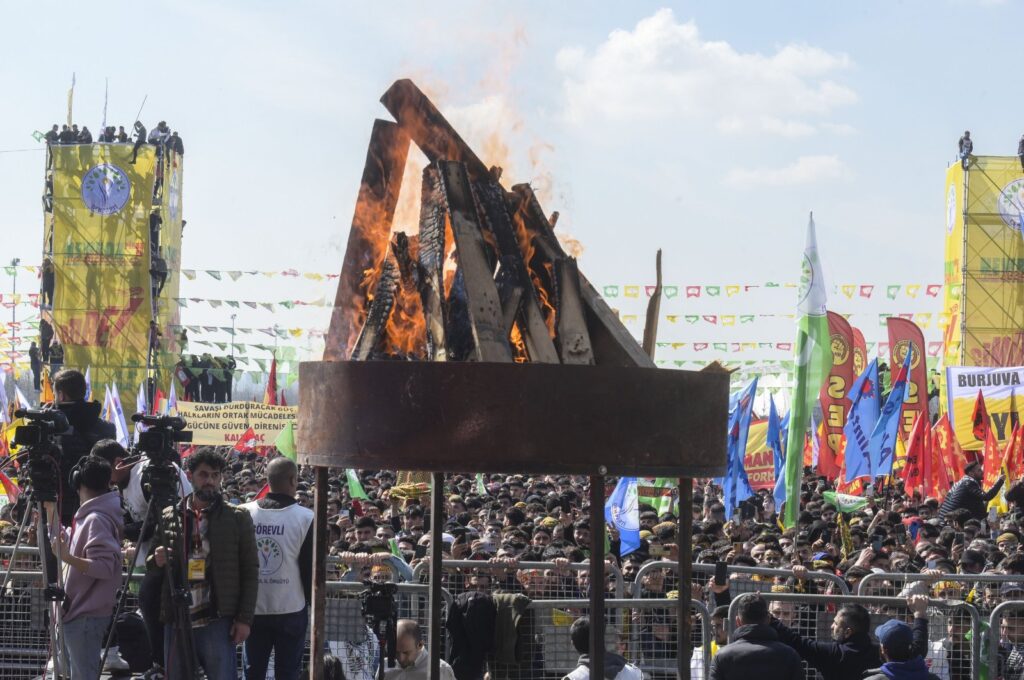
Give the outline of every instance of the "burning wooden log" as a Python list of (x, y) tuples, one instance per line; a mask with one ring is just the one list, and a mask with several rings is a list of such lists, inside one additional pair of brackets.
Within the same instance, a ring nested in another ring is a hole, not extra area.
[[(580, 293), (585, 308), (595, 359), (600, 365), (655, 367), (654, 362), (650, 359), (581, 271), (579, 275)], [(527, 184), (513, 185), (513, 191), (522, 202), (519, 213), (523, 215), (532, 234), (534, 244), (548, 262), (552, 262), (567, 256), (558, 241), (531, 187)]]
[(656, 257), (656, 285), (648, 303), (642, 346), (645, 352), (650, 358), (654, 360), (662, 293), (662, 252), (659, 248)]
[(427, 361), (445, 361), (447, 357), (443, 272), (446, 248), (446, 238), (447, 208), (441, 188), (439, 173), (435, 167), (429, 165), (423, 172), (419, 229), (419, 249), (420, 291), (426, 324)]
[(351, 354), (351, 360), (366, 360), (374, 357), (375, 352), (381, 343), (388, 320), (392, 312), (395, 303), (396, 293), (400, 278), (400, 273), (396, 259), (389, 252), (385, 257), (379, 280), (376, 284), (365, 322)]
[(466, 307), (475, 345), (473, 359), (477, 361), (513, 361), (507, 335), (504, 331), (501, 302), (493, 278), (493, 270), (489, 263), (476, 209), (476, 203), (465, 164), (454, 161), (437, 161), (451, 220), (451, 227), (457, 250), (459, 271), (464, 279)]
[(576, 259), (566, 256), (555, 261), (554, 272), (557, 306), (557, 338), (562, 364), (594, 365), (594, 355), (580, 297), (579, 274)]
[(380, 264), (387, 250), (388, 239), (397, 203), (410, 143), (409, 137), (395, 123), (375, 119), (368, 149), (359, 191), (338, 285), (328, 333), (326, 337), (324, 359), (329, 360), (342, 360), (347, 358), (354, 339), (358, 336), (365, 316), (366, 296), (361, 286), (365, 271)]
[(507, 208), (505, 191), (495, 180), (475, 184), (483, 215), (496, 243), (503, 277), (507, 285), (518, 287), (523, 289), (520, 319), (523, 338), (530, 360), (543, 363), (559, 363), (559, 358), (552, 342), (538, 301), (536, 292), (523, 257)]

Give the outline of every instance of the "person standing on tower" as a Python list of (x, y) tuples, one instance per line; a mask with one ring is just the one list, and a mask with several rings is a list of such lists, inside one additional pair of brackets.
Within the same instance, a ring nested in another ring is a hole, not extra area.
[(1021, 163), (1022, 172), (1024, 172), (1024, 135), (1022, 135), (1018, 143), (1018, 148), (1017, 153)]
[(136, 121), (134, 125), (134, 129), (136, 136), (136, 140), (132, 150), (132, 158), (130, 162), (132, 164), (136, 164), (138, 149), (146, 142), (147, 136), (147, 131), (145, 127), (140, 121)]
[(962, 167), (964, 170), (968, 170), (969, 158), (973, 151), (973, 143), (971, 139), (969, 130), (965, 130), (958, 142), (959, 155)]

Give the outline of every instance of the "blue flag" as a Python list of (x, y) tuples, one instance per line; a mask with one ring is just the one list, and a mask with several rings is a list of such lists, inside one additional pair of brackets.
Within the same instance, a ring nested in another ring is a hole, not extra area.
[[(784, 469), (778, 467), (779, 463), (776, 460), (776, 482), (773, 494), (775, 501), (776, 508), (780, 509), (787, 498), (786, 483)], [(787, 441), (789, 425), (789, 412), (783, 417), (779, 425), (780, 433), (780, 443)], [(785, 458), (785, 450), (783, 449), (781, 453), (781, 459), (784, 466)], [(774, 402), (771, 406), (774, 407)]]
[(637, 477), (622, 477), (618, 482), (614, 490), (605, 505), (605, 518), (608, 523), (616, 528), (619, 533), (620, 541), (620, 557), (632, 553), (640, 547), (640, 531)]
[(869, 455), (869, 442), (871, 435), (880, 416), (880, 398), (878, 380), (878, 358), (872, 360), (855, 382), (848, 395), (851, 405), (847, 422), (843, 429), (846, 440), (845, 457), (846, 472), (844, 481), (850, 482), (859, 477), (868, 476), (875, 477), (875, 472), (871, 465), (872, 461)]
[(892, 471), (897, 434), (900, 423), (900, 416), (907, 389), (908, 380), (911, 358), (913, 353), (912, 349), (908, 349), (905, 360), (897, 375), (893, 380), (892, 388), (869, 440), (869, 452), (872, 474), (876, 476), (890, 475)]
[(731, 518), (735, 509), (739, 503), (754, 495), (746, 473), (744, 461), (750, 422), (752, 417), (753, 403), (757, 386), (756, 376), (747, 387), (736, 396), (736, 407), (730, 415), (727, 453), (727, 469), (723, 484), (723, 500), (727, 518)]
[(784, 464), (784, 454), (782, 449), (781, 424), (777, 411), (773, 396), (770, 396), (769, 413), (766, 437), (768, 446), (773, 452), (774, 473), (777, 480), (780, 475)]

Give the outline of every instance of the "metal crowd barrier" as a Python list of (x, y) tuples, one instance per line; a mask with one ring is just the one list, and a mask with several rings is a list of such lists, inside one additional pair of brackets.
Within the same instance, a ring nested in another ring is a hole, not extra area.
[[(677, 601), (668, 599), (635, 599), (609, 599), (605, 601), (606, 627), (606, 648), (625, 657), (644, 671), (646, 677), (675, 679), (677, 667)], [(528, 653), (531, 664), (529, 677), (545, 678), (565, 676), (577, 667), (579, 653), (575, 651), (569, 636), (569, 629), (575, 619), (588, 613), (590, 600), (580, 599), (532, 601), (528, 608), (533, 612), (533, 642)], [(694, 625), (694, 651), (690, 664), (690, 680), (707, 680), (710, 669), (711, 643), (713, 637), (710, 612), (702, 602), (691, 599), (691, 612), (697, 619)], [(524, 677), (519, 667), (517, 677)]]
[[(524, 591), (531, 600), (566, 600), (584, 598), (589, 590), (589, 563), (570, 563), (561, 568), (552, 562), (517, 562), (514, 569), (487, 561), (465, 560), (443, 560), (442, 565), (444, 581), (443, 586), (455, 596), (472, 589), (468, 583), (469, 571), (484, 570), (491, 575), (490, 591), (503, 590)], [(628, 593), (621, 571), (616, 565), (606, 562), (605, 576), (611, 580), (610, 587), (607, 592), (617, 598), (625, 597)], [(429, 563), (422, 562), (413, 569), (415, 583), (427, 583), (429, 574)]]
[[(929, 599), (929, 643), (926, 659), (931, 671), (943, 680), (978, 680), (981, 672), (982, 629), (981, 618), (976, 608), (964, 602)], [(910, 623), (911, 617), (905, 598), (873, 597), (850, 595), (815, 595), (765, 592), (760, 594), (769, 604), (772, 614), (789, 628), (803, 637), (824, 640), (831, 639), (830, 626), (839, 607), (845, 604), (861, 604), (871, 613), (870, 635), (874, 638), (874, 628), (891, 619), (898, 618)], [(734, 630), (740, 598), (731, 601), (727, 625), (731, 636)], [(818, 674), (809, 666), (805, 676), (811, 680)]]
[(1024, 673), (1024, 601), (1006, 601), (994, 607), (989, 618), (988, 638), (986, 642), (988, 677), (1009, 680), (1022, 677)]
[(871, 596), (897, 596), (914, 583), (922, 583), (926, 586), (920, 594), (936, 595), (931, 592), (934, 584), (942, 582), (953, 582), (963, 585), (960, 598), (941, 598), (966, 600), (969, 593), (975, 590), (975, 596), (970, 602), (983, 614), (989, 614), (995, 606), (1001, 602), (998, 591), (1000, 587), (1008, 583), (1017, 584), (1024, 590), (1024, 576), (999, 574), (950, 574), (934, 575), (911, 573), (869, 573), (857, 585), (857, 594)]
[[(793, 578), (792, 570), (728, 565), (728, 575), (736, 574), (740, 578), (729, 578), (730, 593), (734, 596), (747, 592), (759, 592), (771, 590), (774, 579), (786, 579)], [(674, 583), (668, 584), (669, 577), (665, 578), (664, 592), (677, 588), (678, 563), (670, 561), (655, 561), (644, 564), (638, 571), (634, 583), (628, 584), (634, 597), (650, 597), (659, 595), (657, 587), (652, 590), (651, 576), (653, 571), (671, 571)], [(812, 571), (808, 573), (808, 580), (823, 582), (840, 594), (849, 594), (849, 588), (843, 579), (831, 572)], [(709, 581), (713, 576), (716, 567), (712, 564), (694, 563), (693, 568), (694, 582)]]

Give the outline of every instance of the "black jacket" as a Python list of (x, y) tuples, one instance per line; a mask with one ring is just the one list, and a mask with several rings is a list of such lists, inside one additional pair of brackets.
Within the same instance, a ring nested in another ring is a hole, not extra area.
[(759, 680), (802, 680), (804, 676), (804, 667), (799, 655), (791, 648), (779, 640), (779, 635), (769, 624), (745, 625), (736, 629), (732, 635), (730, 643), (719, 650), (718, 654), (713, 658), (710, 669), (710, 680), (748, 680), (753, 677)]
[(778, 634), (780, 640), (797, 651), (801, 658), (820, 672), (824, 680), (860, 680), (866, 670), (880, 667), (881, 663), (879, 648), (866, 632), (855, 635), (843, 642), (819, 641), (803, 638), (773, 617), (770, 624)]
[(79, 506), (78, 492), (72, 488), (70, 480), (72, 469), (82, 457), (89, 455), (94, 444), (102, 439), (116, 439), (116, 429), (114, 425), (101, 419), (101, 404), (96, 401), (77, 401), (59, 404), (58, 408), (67, 417), (71, 430), (60, 437), (61, 457), (60, 463), (62, 495), (61, 518), (63, 524), (69, 527)]
[(971, 518), (979, 520), (984, 519), (987, 514), (987, 503), (995, 497), (1001, 488), (1004, 480), (1000, 479), (988, 492), (984, 492), (978, 481), (971, 477), (965, 475), (962, 479), (955, 483), (949, 491), (939, 510), (940, 517), (944, 517), (955, 510), (963, 508), (970, 512)]
[(476, 680), (483, 677), (486, 656), (493, 651), (496, 613), (496, 606), (491, 596), (477, 591), (470, 591), (459, 594), (448, 609), (446, 624), (447, 636), (447, 648), (445, 657), (451, 664), (456, 680)]

